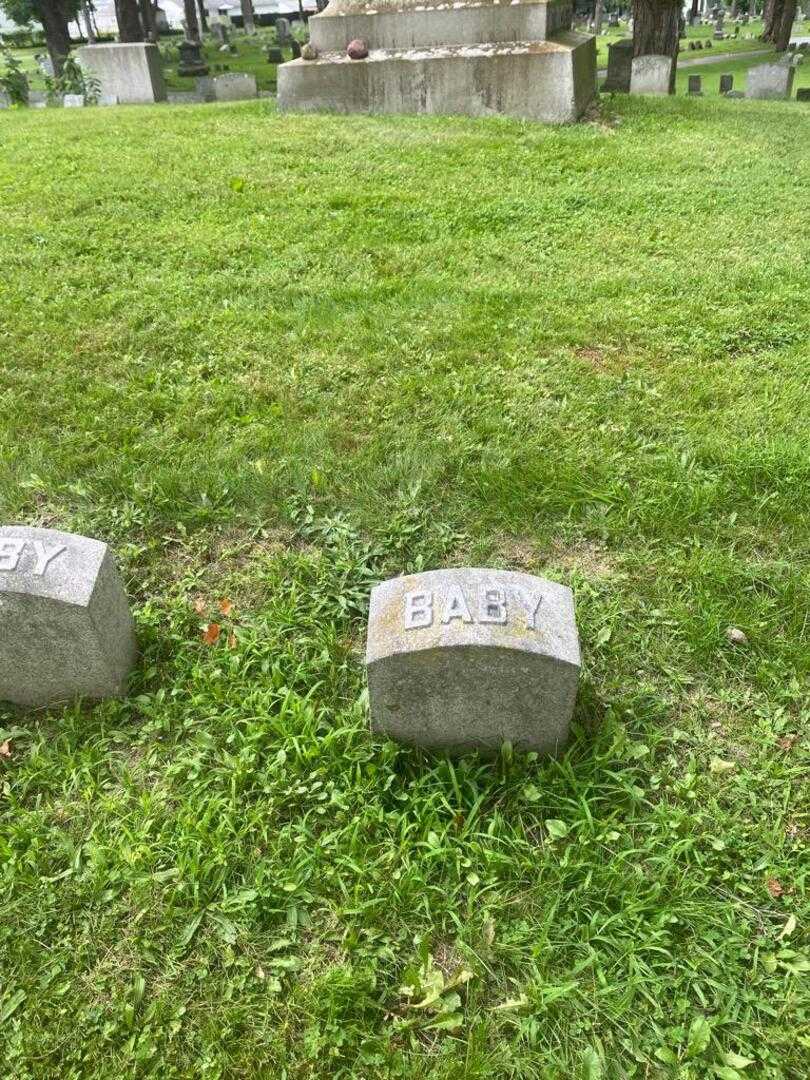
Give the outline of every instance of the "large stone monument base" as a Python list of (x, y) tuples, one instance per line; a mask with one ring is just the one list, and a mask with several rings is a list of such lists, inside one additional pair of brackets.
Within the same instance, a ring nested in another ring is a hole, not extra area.
[[(428, 7), (408, 7), (408, 0), (382, 0), (372, 9), (351, 0), (333, 0), (324, 12), (310, 19), (311, 44), (318, 58), (294, 60), (278, 68), (278, 101), (280, 110), (355, 112), (461, 114), (476, 116), (500, 114), (551, 122), (576, 121), (595, 96), (596, 58), (594, 37), (571, 31), (571, 5), (566, 0), (466, 3)], [(359, 40), (368, 44), (368, 57), (354, 61), (347, 54), (348, 43)]]
[(112, 43), (80, 47), (76, 52), (81, 66), (93, 74), (101, 82), (101, 96), (117, 96), (119, 104), (142, 104), (166, 101), (167, 95), (158, 47), (150, 43)]

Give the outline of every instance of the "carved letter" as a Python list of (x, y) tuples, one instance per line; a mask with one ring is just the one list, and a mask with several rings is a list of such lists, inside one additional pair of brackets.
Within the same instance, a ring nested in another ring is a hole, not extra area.
[(460, 619), (465, 623), (472, 623), (473, 619), (468, 607), (461, 588), (457, 586), (450, 586), (448, 589), (448, 595), (443, 615), (441, 620), (443, 624), (448, 624), (454, 619)]
[(25, 542), (24, 540), (8, 539), (0, 540), (0, 571), (15, 571), (19, 562)]
[(50, 562), (66, 550), (66, 546), (55, 546), (49, 549), (47, 545), (41, 541), (32, 539), (31, 543), (34, 548), (36, 557), (36, 565), (34, 566), (33, 573), (38, 576), (43, 576)]
[(526, 614), (526, 624), (529, 629), (536, 629), (536, 618), (542, 599), (542, 594), (532, 594), (526, 593), (522, 590), (516, 590)]
[(433, 619), (433, 594), (429, 591), (407, 593), (405, 597), (405, 628), (410, 629), (428, 627), (432, 625)]
[(496, 587), (483, 587), (479, 588), (479, 622), (484, 623), (504, 625), (507, 621), (507, 605), (504, 590)]

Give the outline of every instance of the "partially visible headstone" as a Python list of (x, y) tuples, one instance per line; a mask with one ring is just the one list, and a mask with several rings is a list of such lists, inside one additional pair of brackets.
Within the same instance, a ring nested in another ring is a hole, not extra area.
[(196, 85), (197, 97), (204, 102), (211, 102), (215, 100), (214, 89), (213, 85), (214, 79), (210, 76), (202, 76), (197, 78)]
[(208, 74), (209, 67), (202, 53), (201, 44), (196, 41), (185, 39), (178, 45), (179, 59), (177, 71), (180, 76), (204, 76)]
[(275, 21), (275, 26), (278, 44), (281, 46), (288, 44), (291, 38), (290, 25), (289, 21), (285, 18), (281, 17)]
[(98, 99), (98, 105), (106, 107), (109, 106), (115, 106), (119, 104), (119, 100), (117, 94), (101, 94)]
[(281, 64), (285, 62), (285, 59), (282, 50), (276, 46), (270, 46), (267, 50), (267, 57), (268, 63), (275, 64)]
[(747, 74), (746, 97), (754, 99), (785, 99), (790, 97), (795, 71), (792, 65), (776, 62), (762, 64), (749, 68)]
[(702, 83), (700, 75), (688, 75), (688, 94), (692, 96), (702, 96)]
[(608, 62), (607, 77), (602, 87), (603, 92), (615, 92), (628, 93), (630, 89), (631, 69), (633, 54), (633, 39), (623, 39), (608, 44)]
[(288, 44), (292, 53), (292, 59), (297, 59), (301, 58), (302, 52), (301, 46), (295, 37), (290, 37)]
[(650, 54), (633, 58), (631, 70), (631, 81), (630, 90), (631, 94), (666, 95), (674, 92), (675, 59), (671, 56)]
[(229, 42), (229, 37), (227, 29), (223, 24), (218, 22), (216, 23), (212, 23), (211, 30), (219, 45), (227, 45)]
[(84, 46), (78, 49), (76, 55), (81, 66), (98, 80), (101, 94), (105, 96), (116, 96), (121, 104), (135, 104), (165, 101), (167, 94), (158, 47), (153, 43), (138, 42), (134, 43), (109, 43)]
[(7, 93), (0, 91), (0, 109), (6, 109), (10, 108), (11, 102), (10, 96)]
[(565, 744), (576, 697), (580, 656), (571, 589), (527, 574), (496, 570), (466, 568), (432, 571), (388, 580), (372, 590), (366, 656), (372, 729), (399, 740), (431, 748), (455, 751), (498, 749), (506, 740), (519, 749), (555, 752)]
[(0, 699), (32, 708), (82, 697), (99, 698), (121, 695), (138, 653), (126, 595), (109, 546), (94, 539), (53, 530), (19, 526), (0, 526)]
[(726, 94), (733, 90), (733, 83), (734, 81), (733, 74), (725, 74), (720, 76), (719, 91), (721, 95)]
[(252, 99), (258, 96), (257, 84), (255, 76), (245, 73), (231, 73), (218, 76), (212, 79), (213, 100), (222, 102)]
[(84, 94), (63, 94), (63, 106), (67, 108), (84, 107), (85, 103)]
[(797, 89), (796, 96), (796, 100), (802, 102), (810, 102), (810, 87)]
[(40, 71), (45, 78), (53, 78), (55, 73), (53, 63), (49, 56), (42, 54), (35, 55), (35, 60)]

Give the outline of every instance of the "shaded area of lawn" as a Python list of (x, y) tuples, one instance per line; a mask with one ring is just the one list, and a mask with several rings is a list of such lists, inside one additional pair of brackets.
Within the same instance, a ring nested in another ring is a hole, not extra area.
[[(804, 1076), (808, 1057), (807, 748), (810, 260), (810, 113), (792, 103), (620, 99), (606, 105), (601, 123), (558, 129), (500, 119), (278, 116), (269, 104), (0, 113), (0, 499), (3, 517), (104, 536), (116, 547), (136, 610), (143, 659), (125, 702), (0, 719), (0, 995), (2, 1075), (107, 1077), (111, 1075), (347, 1077)], [(404, 570), (457, 564), (506, 566), (546, 575), (574, 586), (585, 661), (573, 745), (557, 763), (516, 756), (446, 763), (369, 737), (362, 663), (365, 601), (372, 581)], [(200, 639), (209, 618), (225, 626), (214, 648)], [(746, 647), (729, 645), (728, 626), (745, 631)]]

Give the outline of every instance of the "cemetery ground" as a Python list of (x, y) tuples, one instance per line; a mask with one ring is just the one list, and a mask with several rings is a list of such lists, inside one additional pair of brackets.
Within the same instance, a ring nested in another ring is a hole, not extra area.
[[(0, 1067), (3, 1077), (558, 1077), (805, 1078), (810, 1060), (807, 745), (810, 258), (810, 113), (792, 103), (622, 99), (607, 103), (598, 121), (560, 129), (501, 119), (279, 116), (266, 100), (231, 106), (22, 112), (0, 114), (1, 517), (103, 537), (116, 549), (135, 609), (142, 658), (127, 700), (0, 717)], [(369, 735), (362, 656), (369, 586), (394, 572), (450, 565), (497, 566), (544, 575), (574, 586), (584, 662), (573, 743), (558, 761), (504, 752), (496, 761), (436, 758)]]

